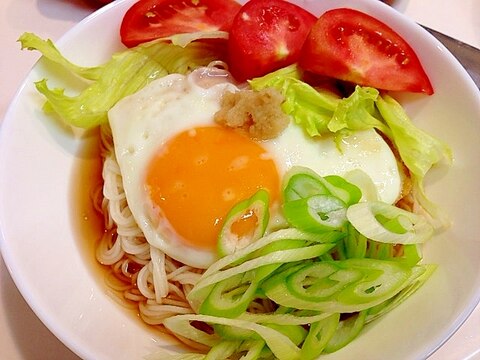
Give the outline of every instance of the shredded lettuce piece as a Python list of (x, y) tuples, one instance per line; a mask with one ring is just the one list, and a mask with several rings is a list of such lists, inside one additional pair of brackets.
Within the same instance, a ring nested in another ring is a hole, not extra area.
[(451, 148), (445, 143), (413, 125), (402, 106), (394, 99), (391, 96), (385, 95), (378, 98), (376, 103), (381, 115), (391, 130), (392, 134), (391, 138), (398, 150), (403, 161), (411, 173), (413, 180), (414, 190), (416, 197), (420, 204), (432, 217), (438, 221), (438, 227), (445, 227), (449, 226), (450, 221), (447, 215), (436, 205), (427, 198), (423, 185), (424, 179), (428, 171), (435, 165), (443, 161), (450, 165), (453, 160), (453, 154)]
[(50, 89), (47, 85), (47, 80), (43, 79), (35, 84), (38, 91), (46, 97), (47, 101), (44, 106), (44, 111), (56, 113), (65, 123), (74, 126), (88, 129), (108, 122), (107, 113), (120, 99), (137, 91), (152, 81), (171, 73), (177, 73), (184, 74), (197, 67), (208, 65), (212, 61), (222, 59), (223, 55), (223, 47), (216, 44), (200, 42), (190, 42), (183, 47), (158, 40), (152, 41), (113, 55), (107, 63), (94, 67), (81, 67), (73, 64), (62, 56), (51, 40), (43, 40), (31, 33), (25, 33), (19, 39), (23, 49), (38, 50), (48, 59), (66, 68), (83, 79), (88, 80), (86, 87), (80, 94), (73, 96), (65, 95), (65, 89)]
[(379, 97), (376, 103), (381, 115), (391, 130), (393, 139), (400, 153), (401, 158), (412, 173), (420, 182), (433, 165), (445, 158), (448, 162), (452, 162), (452, 152), (448, 145), (439, 140), (415, 126), (411, 121), (402, 106), (389, 95), (385, 95)]
[(252, 79), (249, 83), (253, 90), (259, 90), (270, 87), (273, 87), (283, 94), (285, 98), (282, 109), (286, 114), (291, 115), (297, 124), (301, 125), (310, 136), (319, 136), (330, 132), (328, 125), (338, 104), (341, 100), (339, 96), (326, 90), (317, 90), (301, 80), (302, 74), (295, 64), (268, 74), (263, 77)]
[(337, 134), (337, 142), (342, 138), (350, 135), (354, 132), (374, 128), (380, 131), (390, 138), (391, 136), (390, 129), (379, 119), (378, 112), (375, 105), (379, 97), (379, 90), (369, 87), (356, 86), (354, 92), (348, 97), (340, 101), (331, 119), (328, 124), (328, 129), (333, 133)]
[(338, 139), (349, 135), (354, 131), (376, 128), (389, 136), (390, 132), (388, 128), (378, 117), (378, 112), (374, 104), (380, 94), (375, 88), (357, 86), (351, 96), (344, 99), (330, 91), (320, 88), (315, 88), (301, 80), (302, 74), (295, 64), (266, 75), (260, 78), (255, 78), (249, 82), (254, 91), (273, 86), (285, 96), (285, 101), (282, 105), (283, 111), (293, 117), (296, 123), (302, 126), (311, 137), (333, 133), (337, 135)]
[(41, 52), (43, 56), (83, 78), (90, 80), (98, 80), (103, 70), (102, 66), (90, 67), (84, 67), (74, 64), (63, 56), (50, 39), (45, 40), (32, 33), (23, 33), (18, 40), (21, 44), (21, 49), (34, 50)]

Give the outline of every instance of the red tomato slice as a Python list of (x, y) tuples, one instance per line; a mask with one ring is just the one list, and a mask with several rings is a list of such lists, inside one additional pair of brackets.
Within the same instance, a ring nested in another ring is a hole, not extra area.
[(296, 5), (282, 0), (252, 0), (243, 6), (235, 17), (231, 28), (228, 42), (229, 60), (229, 69), (235, 78), (241, 81), (251, 78), (261, 76), (267, 73), (288, 65), (297, 61), (303, 44), (311, 28), (316, 20), (315, 16)]
[(363, 85), (386, 90), (418, 92), (433, 94), (433, 88), (415, 52), (405, 40), (387, 25), (364, 13), (352, 9), (342, 8), (328, 11), (321, 16), (313, 27), (305, 43), (300, 57), (299, 64), (304, 70)]
[(232, 0), (140, 0), (131, 7), (125, 14), (121, 24), (120, 31), (122, 43), (128, 47), (132, 47), (144, 42), (180, 33), (187, 33), (201, 31), (229, 30), (234, 17), (239, 10), (241, 5)]

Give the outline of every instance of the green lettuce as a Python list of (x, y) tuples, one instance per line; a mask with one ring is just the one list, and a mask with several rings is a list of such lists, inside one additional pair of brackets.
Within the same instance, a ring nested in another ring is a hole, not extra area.
[(331, 92), (313, 87), (302, 81), (302, 74), (295, 64), (262, 77), (251, 80), (250, 84), (254, 90), (258, 90), (269, 87), (275, 88), (283, 94), (285, 98), (282, 108), (285, 113), (292, 116), (295, 122), (299, 125), (312, 137), (333, 134), (340, 149), (341, 139), (357, 131), (371, 129), (376, 129), (386, 136), (397, 149), (402, 160), (411, 173), (418, 201), (423, 208), (433, 217), (440, 221), (441, 226), (447, 225), (448, 221), (446, 216), (425, 195), (423, 184), (427, 172), (435, 165), (445, 159), (449, 164), (452, 160), (452, 152), (448, 145), (415, 126), (401, 105), (390, 96), (386, 94), (381, 94), (376, 88), (356, 86), (354, 92), (346, 98), (342, 98)]
[(301, 80), (302, 74), (295, 64), (250, 81), (250, 86), (255, 90), (260, 90), (269, 87), (273, 87), (280, 91), (285, 97), (285, 101), (282, 105), (283, 111), (287, 114), (291, 115), (296, 123), (303, 127), (307, 134), (313, 137), (335, 133), (338, 142), (344, 137), (355, 131), (375, 128), (389, 136), (390, 132), (388, 126), (380, 120), (375, 104), (380, 92), (374, 88), (357, 86), (352, 94), (347, 98), (342, 99), (339, 95), (322, 88), (315, 88)]
[(285, 97), (285, 101), (282, 105), (282, 109), (286, 114), (291, 115), (296, 123), (304, 128), (308, 135), (312, 136), (320, 136), (330, 132), (328, 125), (338, 105), (341, 101), (340, 97), (332, 92), (326, 90), (316, 89), (301, 80), (302, 74), (295, 64), (271, 73), (263, 77), (253, 79), (249, 82), (252, 89), (259, 90), (269, 87), (277, 88)]
[(451, 224), (448, 216), (444, 211), (430, 200), (427, 196), (424, 189), (424, 179), (430, 169), (437, 164), (443, 161), (450, 165), (453, 158), (453, 154), (451, 149), (447, 144), (422, 130), (416, 127), (411, 121), (402, 106), (394, 99), (386, 94), (376, 101), (376, 105), (379, 110), (381, 115), (385, 122), (391, 130), (391, 139), (398, 150), (401, 158), (409, 170), (413, 181), (414, 190), (415, 196), (421, 206), (436, 222), (435, 227), (447, 227)]
[(202, 42), (185, 42), (184, 47), (160, 40), (142, 44), (136, 47), (114, 54), (110, 60), (103, 65), (92, 67), (82, 67), (74, 64), (63, 57), (51, 40), (44, 40), (32, 33), (24, 33), (19, 39), (22, 49), (37, 50), (41, 52), (44, 57), (64, 67), (73, 73), (86, 80), (86, 87), (82, 92), (74, 96), (65, 95), (65, 89), (58, 88), (52, 89), (48, 87), (46, 78), (35, 83), (37, 90), (46, 97), (47, 101), (44, 106), (44, 111), (56, 113), (66, 123), (76, 127), (91, 128), (108, 122), (107, 113), (120, 99), (137, 91), (152, 81), (171, 73), (179, 73), (184, 74), (197, 67), (208, 65), (211, 61), (218, 60), (223, 58), (224, 49), (217, 44)]
[(401, 157), (404, 162), (412, 174), (418, 179), (423, 179), (432, 166), (446, 158), (450, 162), (452, 158), (452, 152), (448, 145), (417, 127), (412, 123), (402, 106), (390, 96), (386, 95), (377, 99), (376, 104), (383, 119), (391, 131), (391, 137), (399, 151)]
[(328, 124), (328, 129), (333, 133), (340, 133), (341, 136), (347, 136), (355, 131), (364, 130), (375, 128), (391, 138), (391, 133), (387, 125), (378, 118), (378, 112), (376, 108), (376, 103), (379, 98), (379, 90), (369, 87), (363, 87), (357, 86), (352, 94), (338, 103), (333, 115)]

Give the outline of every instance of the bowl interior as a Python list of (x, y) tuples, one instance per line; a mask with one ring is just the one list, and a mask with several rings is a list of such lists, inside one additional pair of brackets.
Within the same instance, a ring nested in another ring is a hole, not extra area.
[[(74, 89), (80, 86), (77, 79), (41, 59), (28, 76), (8, 112), (0, 134), (0, 214), (2, 254), (20, 291), (41, 320), (68, 346), (83, 358), (100, 359), (127, 359), (140, 358), (155, 350), (156, 346), (175, 347), (173, 341), (153, 333), (134, 316), (113, 301), (106, 293), (106, 288), (82, 250), (81, 240), (72, 225), (72, 193), (79, 190), (72, 187), (75, 163), (90, 159), (93, 155), (80, 152), (85, 142), (94, 141), (92, 134), (73, 131), (48, 117), (41, 111), (43, 101), (34, 88), (33, 82), (46, 77), (51, 85), (65, 86)], [(445, 341), (463, 322), (479, 300), (480, 274), (478, 236), (480, 228), (478, 207), (480, 196), (477, 180), (480, 175), (479, 144), (476, 138), (480, 130), (480, 94), (462, 67), (448, 51), (423, 29), (391, 8), (378, 1), (360, 0), (353, 2), (346, 0), (294, 1), (317, 15), (330, 8), (343, 7), (356, 8), (382, 20), (399, 33), (410, 43), (423, 63), (435, 89), (434, 96), (396, 94), (415, 123), (448, 143), (454, 151), (454, 162), (451, 167), (441, 166), (433, 170), (427, 179), (426, 189), (429, 196), (447, 211), (452, 220), (452, 226), (426, 245), (424, 253), (425, 262), (439, 265), (431, 279), (413, 296), (391, 313), (367, 327), (360, 337), (345, 348), (324, 358), (331, 359), (349, 359), (353, 352), (357, 358), (385, 359), (425, 358)], [(123, 0), (108, 5), (86, 19), (63, 37), (58, 44), (63, 54), (76, 63), (83, 65), (95, 65), (107, 60), (112, 52), (122, 49), (117, 33), (122, 15), (134, 0)], [(92, 38), (96, 44), (92, 51)]]

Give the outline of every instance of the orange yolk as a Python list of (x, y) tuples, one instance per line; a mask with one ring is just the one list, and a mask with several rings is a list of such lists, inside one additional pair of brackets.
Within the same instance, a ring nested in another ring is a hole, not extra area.
[(146, 183), (152, 203), (158, 207), (175, 232), (183, 238), (185, 242), (195, 247), (211, 249), (216, 248), (217, 238), (224, 218), (233, 205), (253, 195), (258, 189), (263, 188), (269, 190), (271, 201), (278, 198), (280, 183), (276, 165), (264, 148), (247, 137), (228, 129), (220, 127), (201, 127), (182, 132), (167, 142), (149, 163), (146, 176)]

